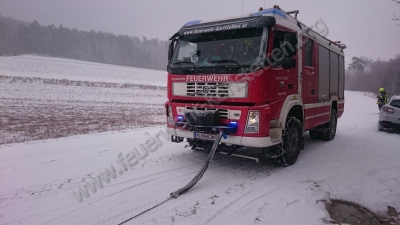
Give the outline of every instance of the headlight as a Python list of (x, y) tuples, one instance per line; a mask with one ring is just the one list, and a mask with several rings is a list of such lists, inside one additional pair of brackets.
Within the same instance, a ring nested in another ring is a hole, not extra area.
[(246, 128), (245, 132), (248, 133), (258, 133), (259, 131), (259, 124), (260, 112), (258, 111), (249, 111), (248, 116)]
[(259, 123), (259, 111), (250, 111), (248, 117), (248, 125), (255, 125)]

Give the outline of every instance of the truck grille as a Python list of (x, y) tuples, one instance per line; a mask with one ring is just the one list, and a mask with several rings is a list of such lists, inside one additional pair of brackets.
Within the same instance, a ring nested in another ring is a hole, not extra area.
[(229, 97), (229, 83), (196, 83), (192, 82), (194, 83), (187, 83), (187, 96), (216, 97)]
[(222, 99), (227, 98), (246, 98), (248, 90), (248, 82), (187, 82), (189, 83), (183, 82), (172, 82), (172, 91), (173, 95), (178, 96), (192, 97), (201, 98), (218, 98)]
[(228, 119), (229, 115), (229, 110), (227, 109), (214, 109), (208, 108), (192, 107), (186, 107), (186, 109), (191, 110), (195, 110), (199, 111), (203, 110), (208, 111), (213, 111), (218, 110), (219, 112), (220, 118)]

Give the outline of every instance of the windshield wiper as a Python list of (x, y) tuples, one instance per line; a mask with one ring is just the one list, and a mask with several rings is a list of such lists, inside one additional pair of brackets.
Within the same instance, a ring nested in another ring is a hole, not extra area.
[(195, 65), (195, 63), (187, 61), (182, 61), (184, 62), (177, 62), (173, 63), (174, 65), (183, 64), (189, 64), (194, 65), (192, 66), (198, 70), (198, 71), (202, 73), (203, 71)]
[(234, 60), (217, 60), (215, 61), (211, 61), (208, 63), (233, 63), (239, 66), (240, 67), (244, 67), (236, 61)]

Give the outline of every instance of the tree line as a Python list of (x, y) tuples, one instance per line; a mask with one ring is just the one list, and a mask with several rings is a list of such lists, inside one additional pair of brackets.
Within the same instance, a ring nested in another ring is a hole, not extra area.
[(95, 62), (151, 69), (165, 70), (167, 63), (167, 54), (169, 42), (156, 39), (148, 39), (145, 37), (140, 38), (126, 35), (116, 35), (99, 31), (78, 31), (76, 28), (72, 29), (66, 28), (61, 25), (57, 27), (53, 25), (45, 26), (40, 25), (36, 20), (30, 23), (20, 21), (7, 17), (0, 16), (0, 55), (5, 56), (27, 54), (37, 54)]
[(398, 55), (392, 59), (386, 61), (380, 60), (373, 61), (373, 60), (363, 57), (353, 57), (351, 62), (346, 72), (346, 89), (349, 90), (369, 92), (377, 93), (380, 87), (384, 87), (389, 96), (396, 95), (400, 95), (400, 55)]

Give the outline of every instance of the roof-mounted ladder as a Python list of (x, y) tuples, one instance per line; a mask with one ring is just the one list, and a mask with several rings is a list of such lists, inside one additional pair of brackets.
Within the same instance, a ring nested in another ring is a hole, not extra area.
[(294, 13), (295, 15), (296, 16), (294, 17), (297, 21), (297, 15), (299, 14), (299, 10), (292, 10), (294, 11), (290, 11), (284, 12), (289, 15)]

